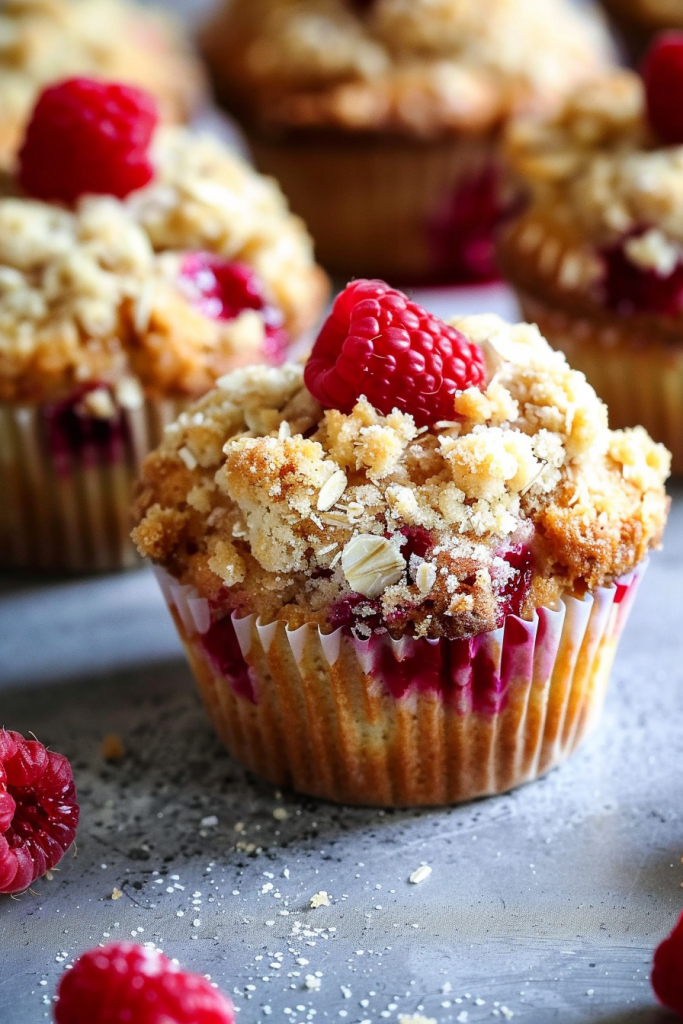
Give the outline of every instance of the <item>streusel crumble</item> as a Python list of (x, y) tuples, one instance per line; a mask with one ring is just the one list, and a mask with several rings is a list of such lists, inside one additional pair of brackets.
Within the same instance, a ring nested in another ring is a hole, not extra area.
[[(283, 618), (292, 629), (312, 621), (324, 629), (347, 624), (359, 638), (381, 628), (396, 636), (464, 638), (497, 628), (512, 604), (523, 617), (563, 596), (603, 587), (639, 563), (660, 539), (668, 505), (662, 484), (668, 473), (668, 454), (641, 430), (609, 431), (606, 409), (582, 375), (570, 369), (561, 353), (554, 353), (532, 325), (509, 326), (491, 315), (452, 322), (467, 337), (484, 348), (490, 369), (487, 384), (456, 393), (452, 418), (418, 430), (411, 415), (396, 410), (383, 417), (362, 397), (349, 414), (322, 408), (303, 386), (299, 366), (237, 370), (170, 427), (160, 448), (148, 458), (137, 503), (135, 539), (142, 553), (161, 563), (179, 582), (196, 587), (216, 609), (243, 615), (258, 613), (264, 622)], [(523, 590), (518, 587), (521, 563), (529, 570)]]

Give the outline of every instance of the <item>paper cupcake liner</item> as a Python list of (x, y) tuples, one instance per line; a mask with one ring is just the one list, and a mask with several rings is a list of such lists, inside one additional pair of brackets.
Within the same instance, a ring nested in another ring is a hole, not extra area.
[(501, 177), (496, 139), (490, 137), (457, 137), (432, 143), (373, 137), (332, 139), (327, 135), (275, 142), (252, 133), (248, 139), (258, 169), (277, 178), (294, 211), (304, 219), (316, 243), (316, 256), (325, 267), (345, 276), (382, 276), (394, 283), (489, 280), (498, 276), (495, 270), (493, 232), (501, 211)]
[(653, 333), (640, 340), (627, 335), (627, 328), (616, 315), (597, 322), (550, 305), (530, 294), (520, 291), (518, 296), (524, 318), (537, 325), (550, 344), (564, 352), (573, 368), (582, 372), (608, 407), (610, 427), (619, 428), (642, 425), (655, 440), (663, 443), (672, 452), (672, 469), (674, 473), (683, 473), (683, 344), (675, 346), (659, 342)]
[(56, 436), (50, 425), (51, 406), (0, 404), (0, 565), (45, 570), (81, 571), (115, 569), (140, 563), (129, 536), (131, 490), (145, 455), (161, 441), (165, 426), (176, 419), (186, 402), (170, 399), (145, 402), (139, 409), (118, 408), (106, 444), (100, 437), (71, 446)]
[(274, 784), (342, 803), (382, 806), (444, 805), (505, 791), (540, 776), (566, 759), (589, 729), (601, 708), (615, 649), (646, 565), (642, 563), (628, 576), (581, 599), (565, 596), (555, 609), (542, 607), (529, 622), (510, 614), (501, 628), (468, 640), (391, 639), (387, 634), (361, 642), (342, 629), (326, 634), (310, 624), (291, 631), (282, 620), (264, 624), (254, 615), (212, 621), (209, 604), (191, 587), (180, 584), (160, 568), (157, 577), (185, 647), (203, 699), (219, 736), (242, 763)]

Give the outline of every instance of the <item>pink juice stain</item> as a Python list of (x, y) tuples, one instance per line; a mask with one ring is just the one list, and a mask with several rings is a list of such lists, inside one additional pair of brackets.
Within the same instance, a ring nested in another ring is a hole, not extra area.
[(228, 679), (234, 693), (254, 704), (258, 703), (256, 687), (249, 668), (240, 647), (231, 615), (229, 614), (222, 618), (214, 621), (207, 632), (201, 636), (202, 646), (216, 672)]
[(263, 356), (271, 365), (280, 365), (284, 360), (290, 339), (284, 327), (284, 317), (279, 309), (265, 300), (261, 281), (255, 271), (245, 263), (227, 260), (209, 253), (197, 252), (186, 255), (181, 265), (180, 276), (189, 286), (189, 299), (192, 305), (210, 319), (232, 322), (243, 310), (255, 310), (261, 315), (265, 328)]
[(609, 308), (621, 315), (629, 315), (646, 312), (670, 316), (677, 316), (683, 313), (683, 265), (679, 264), (669, 275), (662, 276), (652, 271), (637, 267), (627, 258), (622, 243), (618, 246), (603, 251), (602, 256), (604, 262), (605, 274), (602, 284), (602, 299)]
[(496, 166), (490, 165), (462, 180), (442, 205), (427, 227), (433, 266), (433, 283), (485, 283), (500, 280), (500, 274), (495, 257), (495, 233), (505, 212), (501, 197), (500, 172)]
[(82, 401), (88, 391), (96, 389), (104, 385), (93, 384), (83, 388), (63, 401), (42, 406), (42, 426), (46, 443), (50, 453), (54, 469), (58, 476), (66, 477), (78, 467), (91, 468), (97, 465), (113, 465), (121, 461), (127, 436), (126, 423), (120, 410), (111, 418), (92, 417), (82, 411)]

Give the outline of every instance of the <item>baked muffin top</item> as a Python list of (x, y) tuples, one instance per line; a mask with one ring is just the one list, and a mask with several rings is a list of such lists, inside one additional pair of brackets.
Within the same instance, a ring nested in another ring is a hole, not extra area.
[(508, 130), (507, 151), (511, 164), (528, 186), (532, 203), (513, 230), (522, 249), (535, 256), (538, 270), (556, 278), (557, 287), (569, 293), (584, 294), (628, 312), (635, 302), (641, 311), (680, 314), (680, 270), (683, 259), (683, 141), (668, 141), (661, 134), (676, 132), (675, 113), (662, 108), (657, 96), (648, 107), (646, 87), (640, 75), (623, 70), (606, 78), (598, 87), (580, 87), (557, 114), (543, 120), (520, 120)]
[(241, 114), (269, 129), (325, 127), (355, 131), (387, 131), (429, 137), (451, 131), (487, 131), (514, 111), (548, 106), (580, 80), (593, 76), (609, 61), (609, 45), (599, 21), (564, 0), (488, 0), (376, 0), (368, 3), (345, 0), (235, 0), (224, 4), (204, 31), (203, 44), (221, 96)]
[(465, 637), (498, 627), (507, 611), (530, 618), (535, 608), (606, 585), (630, 570), (660, 541), (668, 506), (663, 484), (669, 472), (669, 454), (641, 429), (610, 431), (605, 407), (585, 379), (528, 324), (509, 325), (495, 316), (477, 316), (451, 323), (485, 352), (486, 381), (454, 393), (452, 418), (417, 428), (413, 416), (396, 408), (384, 416), (361, 395), (349, 412), (323, 408), (303, 384), (301, 366), (236, 370), (168, 428), (162, 446), (147, 458), (136, 502), (134, 538), (140, 550), (209, 600), (215, 612), (259, 613), (263, 622), (281, 618), (294, 628), (311, 621), (327, 629), (345, 625), (363, 639), (379, 628), (398, 635)]
[[(200, 395), (228, 368), (279, 353), (268, 351), (268, 326), (282, 327), (293, 338), (316, 322), (327, 294), (327, 278), (314, 262), (312, 242), (302, 222), (291, 214), (275, 181), (261, 176), (217, 140), (176, 127), (161, 127), (155, 135), (151, 155), (156, 175), (149, 184), (120, 200), (108, 195), (85, 195), (71, 207), (24, 198), (18, 194), (15, 179), (6, 177), (0, 200), (0, 400), (16, 402), (54, 400), (89, 382), (116, 384), (134, 378), (150, 396)], [(203, 260), (218, 257), (218, 277), (222, 263), (246, 269), (263, 293), (263, 310), (247, 307), (232, 320), (212, 315), (203, 290)]]
[(127, 0), (4, 0), (0, 13), (0, 163), (5, 162), (14, 152), (38, 92), (48, 83), (74, 74), (91, 74), (144, 86), (157, 98), (162, 115), (167, 120), (186, 120), (195, 109), (204, 91), (203, 72), (187, 44), (179, 26), (167, 15), (145, 9)]

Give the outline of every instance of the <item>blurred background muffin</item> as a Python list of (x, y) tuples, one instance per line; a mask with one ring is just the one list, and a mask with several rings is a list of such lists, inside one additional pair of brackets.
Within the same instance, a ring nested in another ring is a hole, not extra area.
[(71, 79), (47, 89), (40, 97), (19, 156), (17, 176), (6, 176), (0, 198), (0, 520), (0, 564), (69, 569), (112, 568), (135, 560), (128, 538), (129, 487), (142, 459), (187, 401), (204, 393), (227, 370), (253, 362), (281, 363), (289, 343), (315, 324), (327, 300), (327, 277), (314, 263), (311, 240), (301, 220), (291, 215), (277, 184), (259, 175), (216, 140), (171, 125), (157, 129), (154, 101), (142, 90), (84, 79)]
[(142, 86), (154, 95), (164, 120), (178, 122), (187, 121), (203, 100), (206, 90), (203, 70), (186, 39), (186, 31), (169, 15), (159, 10), (144, 8), (127, 0), (5, 0), (0, 7), (0, 165), (5, 164), (17, 148), (38, 92), (48, 83), (73, 75), (93, 75)]
[(683, 0), (601, 0), (620, 36), (623, 40), (633, 60), (640, 59), (655, 34), (665, 29), (683, 29)]
[(523, 176), (533, 196), (527, 210), (503, 230), (500, 246), (501, 266), (518, 295), (525, 317), (537, 323), (552, 345), (563, 350), (573, 365), (584, 372), (610, 410), (610, 421), (616, 426), (643, 424), (653, 437), (672, 449), (674, 471), (683, 472), (683, 109), (683, 34), (676, 39), (667, 34), (654, 46), (644, 63), (644, 80), (632, 72), (617, 72), (598, 87), (580, 88), (558, 115), (540, 123), (518, 123), (511, 132), (508, 151), (517, 173)]
[(339, 0), (233, 0), (220, 6), (200, 37), (218, 95), (244, 126), (258, 168), (277, 176), (295, 211), (304, 216), (315, 239), (322, 264), (347, 275), (380, 275), (414, 282), (488, 280), (496, 275), (491, 233), (505, 201), (499, 165), (499, 132), (509, 117), (521, 111), (549, 108), (580, 80), (593, 77), (609, 62), (610, 46), (599, 22), (565, 0), (488, 0), (378, 0), (368, 3)]

